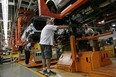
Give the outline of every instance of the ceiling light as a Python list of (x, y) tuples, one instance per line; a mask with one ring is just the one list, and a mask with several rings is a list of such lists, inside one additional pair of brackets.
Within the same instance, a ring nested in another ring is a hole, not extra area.
[(7, 33), (8, 21), (8, 0), (2, 0), (2, 12), (3, 16), (2, 14), (3, 18), (3, 24), (5, 37), (5, 42), (8, 46)]

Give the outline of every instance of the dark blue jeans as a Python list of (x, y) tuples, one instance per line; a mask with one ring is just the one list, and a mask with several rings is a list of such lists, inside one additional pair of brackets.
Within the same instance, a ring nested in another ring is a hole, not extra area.
[(25, 50), (25, 64), (29, 64), (30, 55), (30, 51), (29, 50)]

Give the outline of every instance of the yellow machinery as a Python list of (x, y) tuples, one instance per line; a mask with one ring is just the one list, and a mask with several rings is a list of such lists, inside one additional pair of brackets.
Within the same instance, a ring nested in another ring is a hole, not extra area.
[[(27, 66), (30, 67), (41, 66), (42, 64), (41, 52), (40, 48), (40, 44), (38, 43), (34, 43), (36, 44), (32, 45), (31, 49), (31, 53), (29, 63), (31, 65)], [(56, 63), (57, 61), (56, 60), (57, 56), (55, 51), (53, 51), (53, 56), (52, 60), (55, 60), (50, 63)], [(23, 61), (18, 62), (23, 65), (25, 65), (25, 62)]]
[(41, 58), (40, 54), (41, 56), (40, 45), (39, 43), (35, 43), (34, 46), (33, 53), (32, 51), (33, 55), (33, 58), (34, 62), (35, 62), (42, 61), (40, 60)]
[[(35, 61), (35, 59), (38, 55), (35, 54), (39, 52), (40, 52), (40, 47), (39, 43), (34, 43), (36, 44), (32, 45), (31, 49), (31, 53), (29, 63), (30, 65), (28, 67), (40, 66), (39, 65), (38, 63), (36, 63), (37, 58)], [(25, 62), (23, 61), (18, 62), (23, 65), (25, 65)], [(40, 64), (40, 65), (41, 65), (42, 64)]]
[(10, 58), (11, 62), (16, 62), (20, 61), (20, 52), (18, 51), (16, 52), (11, 52), (10, 54)]
[[(7, 62), (11, 62), (11, 63), (20, 61), (20, 52), (19, 51), (13, 52), (9, 51), (11, 52), (6, 52), (4, 56), (4, 53), (1, 57)], [(3, 60), (3, 62), (4, 62), (4, 61)]]
[(114, 48), (113, 45), (107, 45), (109, 46), (104, 46), (104, 50), (107, 52), (109, 57), (114, 57), (115, 56), (114, 52)]

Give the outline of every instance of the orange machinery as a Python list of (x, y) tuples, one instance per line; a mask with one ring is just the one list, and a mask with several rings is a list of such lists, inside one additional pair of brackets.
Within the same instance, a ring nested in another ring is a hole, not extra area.
[(98, 37), (103, 36), (110, 34), (112, 33), (110, 31), (109, 33), (103, 34), (96, 36), (90, 36), (77, 39), (73, 36), (70, 37), (71, 51), (71, 52), (66, 53), (62, 54), (58, 62), (57, 67), (57, 68), (72, 72), (79, 72), (77, 71), (82, 72), (84, 72), (89, 73), (89, 72), (102, 66), (105, 66), (111, 64), (111, 62), (106, 52), (104, 51), (96, 51), (96, 49), (93, 45), (92, 51), (87, 51), (81, 52), (79, 53), (83, 56), (79, 57), (78, 58), (78, 54), (76, 50), (77, 45), (76, 40), (96, 40)]
[[(12, 47), (12, 51), (18, 50), (15, 48), (15, 44), (17, 46), (23, 46), (24, 44), (24, 43), (21, 39), (21, 30), (22, 26), (25, 26), (23, 25), (27, 26), (27, 25), (33, 16), (34, 12), (33, 14), (33, 11), (25, 10), (18, 10), (16, 11), (20, 14), (24, 14), (19, 16), (17, 21), (16, 24), (17, 24), (15, 28), (15, 31), (13, 33), (11, 45)], [(25, 20), (24, 21), (24, 19), (25, 19)], [(15, 36), (14, 37), (14, 35), (15, 35)]]
[[(21, 40), (21, 28), (27, 26), (30, 20), (31, 20), (34, 14), (34, 12), (33, 11), (29, 11), (29, 10), (18, 10), (17, 12), (20, 14), (21, 13), (22, 15), (21, 15), (18, 18), (17, 24), (15, 28), (15, 38), (13, 37), (13, 39), (12, 39), (12, 47), (13, 47), (13, 45), (16, 45), (16, 46), (24, 46), (25, 45), (25, 42), (24, 42)], [(37, 64), (33, 62), (32, 63), (33, 55), (30, 56), (30, 62), (32, 64), (32, 66), (37, 66)], [(26, 63), (24, 61), (21, 61), (18, 63), (23, 64)], [(13, 40), (13, 39), (15, 39)], [(13, 42), (14, 41), (14, 42)]]
[[(20, 13), (22, 14), (18, 17), (17, 26), (15, 28), (15, 38), (13, 35), (12, 40), (12, 47), (13, 51), (14, 51), (17, 49), (13, 47), (16, 45), (17, 46), (24, 46), (25, 44), (26, 43), (21, 40), (21, 28), (25, 26), (27, 26), (27, 25), (32, 18), (34, 14), (33, 11), (25, 10), (18, 10), (19, 14)], [(31, 54), (30, 59), (30, 66), (27, 67), (31, 67), (38, 66), (42, 65), (42, 63), (35, 63), (33, 60), (34, 57), (33, 54)], [(23, 61), (18, 62), (23, 65), (25, 65), (25, 62)], [(54, 63), (56, 63), (56, 61), (51, 62)], [(36, 47), (35, 49), (37, 49)]]
[[(16, 35), (15, 33), (16, 39), (16, 45), (19, 46), (20, 46), (24, 45), (22, 40), (21, 39), (21, 29), (22, 25), (25, 26), (23, 25), (27, 26), (27, 25), (32, 18), (34, 14), (33, 11), (23, 10), (18, 10), (19, 13), (23, 13), (24, 14), (20, 16), (19, 15), (17, 24), (16, 29)], [(27, 20), (24, 20), (25, 19)]]
[[(81, 57), (77, 57), (76, 47), (77, 45), (76, 41), (79, 40), (77, 41), (82, 40), (96, 40), (98, 37), (108, 35), (112, 33), (110, 32), (108, 33), (107, 33), (95, 36), (86, 37), (77, 39), (73, 36), (70, 37), (71, 48), (71, 52), (65, 53), (62, 54), (57, 64), (57, 68), (62, 69), (68, 71), (72, 71), (70, 72), (76, 71), (85, 72), (89, 73), (89, 72), (98, 68), (102, 66), (105, 66), (111, 64), (111, 62), (109, 58), (107, 53), (104, 51), (96, 51), (96, 47), (93, 46), (92, 49), (93, 50), (88, 52), (84, 51), (86, 52), (81, 52), (82, 56)], [(56, 18), (61, 19), (66, 15), (70, 13), (77, 8), (82, 5), (86, 3), (89, 0), (78, 0), (74, 3), (68, 8), (62, 11), (63, 12), (59, 14), (55, 14), (51, 12), (50, 12), (45, 3), (45, 0), (38, 0), (38, 2), (39, 12), (40, 16), (45, 16), (52, 17)], [(111, 73), (115, 75), (113, 76), (105, 76), (95, 75), (94, 73), (90, 73), (90, 77), (115, 77), (116, 75), (113, 73)], [(114, 65), (113, 68), (115, 67)]]
[[(33, 11), (25, 10), (17, 10), (18, 13), (21, 14), (18, 18), (17, 22), (16, 23), (15, 32), (14, 30), (12, 38), (11, 42), (12, 40), (11, 44), (12, 48), (12, 52), (16, 53), (14, 52), (18, 50), (17, 48), (14, 47), (17, 46), (24, 46), (25, 44), (26, 43), (21, 40), (21, 36), (22, 30), (21, 32), (22, 27), (27, 26), (29, 22), (32, 18), (34, 14), (34, 12)], [(30, 59), (32, 59), (31, 57)], [(14, 37), (14, 35), (15, 35), (15, 36)]]
[(39, 15), (42, 16), (47, 16), (56, 18), (61, 19), (65, 16), (73, 11), (80, 6), (87, 2), (89, 0), (78, 0), (74, 3), (68, 8), (62, 11), (62, 13), (58, 14), (57, 14), (50, 12), (50, 11), (47, 6), (45, 2), (45, 0), (38, 0), (38, 1)]

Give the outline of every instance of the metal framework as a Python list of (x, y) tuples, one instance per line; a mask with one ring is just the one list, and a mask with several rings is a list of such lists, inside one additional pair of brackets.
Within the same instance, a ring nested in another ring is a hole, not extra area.
[[(12, 40), (12, 44), (11, 45), (13, 50), (15, 50), (15, 47), (14, 49), (15, 45), (18, 46), (22, 46), (26, 43), (22, 41), (21, 38), (21, 26), (23, 25), (27, 26), (27, 25), (33, 16), (34, 15), (33, 11), (25, 10), (18, 10), (17, 12), (21, 13), (22, 14), (23, 12), (23, 15), (20, 15), (18, 18), (17, 24), (15, 28), (15, 38), (13, 35)], [(26, 19), (24, 22), (25, 17)]]
[(80, 6), (86, 3), (88, 0), (78, 0), (74, 3), (68, 8), (64, 10), (59, 14), (57, 14), (50, 12), (45, 2), (45, 0), (38, 0), (38, 1), (39, 15), (42, 16), (47, 16), (56, 18), (61, 19), (65, 16), (73, 11)]

